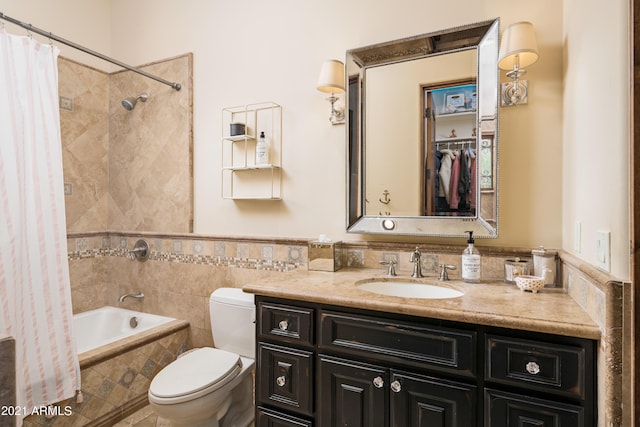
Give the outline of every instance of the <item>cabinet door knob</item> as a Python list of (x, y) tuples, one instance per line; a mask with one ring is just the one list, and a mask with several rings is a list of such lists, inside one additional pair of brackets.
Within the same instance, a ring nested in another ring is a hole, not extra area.
[(283, 387), (286, 383), (286, 377), (284, 376), (280, 376), (276, 378), (276, 383), (279, 387)]
[(526, 364), (526, 369), (530, 374), (537, 375), (539, 372), (540, 374), (540, 367), (536, 362), (532, 361)]
[(401, 384), (398, 380), (394, 380), (390, 385), (391, 390), (396, 393), (400, 392), (402, 388), (401, 385)]
[(382, 379), (383, 378), (379, 376), (373, 379), (373, 385), (377, 388), (382, 388), (384, 385), (384, 380)]
[(279, 322), (278, 326), (280, 330), (285, 331), (288, 329), (288, 322), (287, 320), (283, 320)]

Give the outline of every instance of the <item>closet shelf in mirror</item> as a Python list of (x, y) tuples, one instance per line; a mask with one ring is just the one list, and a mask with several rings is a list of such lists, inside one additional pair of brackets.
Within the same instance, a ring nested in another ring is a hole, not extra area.
[(476, 137), (469, 137), (467, 138), (448, 138), (436, 139), (434, 142), (438, 144), (445, 143), (465, 143), (476, 142)]
[(440, 113), (436, 114), (436, 118), (454, 117), (469, 116), (474, 115), (476, 114), (476, 110), (467, 110), (469, 111), (464, 111), (449, 113)]

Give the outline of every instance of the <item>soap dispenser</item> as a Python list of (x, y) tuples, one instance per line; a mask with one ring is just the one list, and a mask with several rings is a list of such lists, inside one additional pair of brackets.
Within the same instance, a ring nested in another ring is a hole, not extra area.
[(269, 144), (266, 139), (264, 132), (260, 132), (259, 138), (256, 147), (256, 155), (255, 164), (258, 165), (264, 166), (269, 164), (269, 148), (270, 150)]
[(468, 246), (464, 250), (462, 254), (461, 271), (462, 280), (466, 282), (475, 283), (479, 283), (481, 276), (481, 256), (478, 250), (474, 245), (473, 231), (466, 231), (469, 235), (467, 242)]

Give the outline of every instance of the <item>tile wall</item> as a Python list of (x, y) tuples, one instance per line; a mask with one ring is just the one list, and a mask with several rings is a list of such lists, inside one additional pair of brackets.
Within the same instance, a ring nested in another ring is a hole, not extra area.
[[(212, 291), (220, 287), (240, 287), (250, 281), (300, 268), (306, 268), (308, 253), (306, 241), (293, 240), (285, 241), (254, 241), (246, 239), (226, 239), (183, 235), (123, 234), (99, 233), (68, 238), (72, 302), (74, 314), (107, 305), (118, 306), (135, 310), (168, 316), (189, 321), (191, 337), (194, 347), (213, 345), (209, 315), (209, 298)], [(151, 248), (150, 258), (145, 263), (134, 260), (129, 251), (139, 238), (146, 238)], [(119, 295), (141, 291), (145, 294), (144, 302), (128, 299), (122, 303), (118, 303)]]
[[(145, 71), (182, 84), (182, 89), (178, 91), (130, 71), (108, 74), (64, 58), (59, 58), (59, 86), (67, 226), (68, 233), (110, 230), (130, 230), (184, 233), (192, 230), (193, 215), (192, 130), (192, 54), (187, 54), (175, 58), (139, 67)], [(139, 102), (134, 110), (128, 111), (121, 106), (122, 99), (136, 96), (143, 92), (150, 94), (146, 103)]]

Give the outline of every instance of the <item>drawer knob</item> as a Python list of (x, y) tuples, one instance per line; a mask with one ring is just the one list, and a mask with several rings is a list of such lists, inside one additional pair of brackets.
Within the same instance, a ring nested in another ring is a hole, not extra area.
[(286, 382), (286, 377), (284, 376), (280, 376), (276, 378), (276, 384), (280, 387), (281, 387), (285, 386)]
[(287, 320), (283, 320), (279, 322), (278, 326), (280, 330), (285, 331), (288, 329), (288, 322)]
[(373, 385), (377, 388), (382, 388), (384, 385), (384, 380), (382, 379), (383, 378), (379, 376), (373, 379)]
[(536, 362), (532, 361), (526, 364), (526, 369), (530, 374), (537, 375), (539, 372), (540, 374), (540, 367)]
[(400, 392), (402, 388), (401, 387), (401, 383), (397, 380), (396, 380), (392, 382), (390, 386), (391, 390), (396, 393)]

